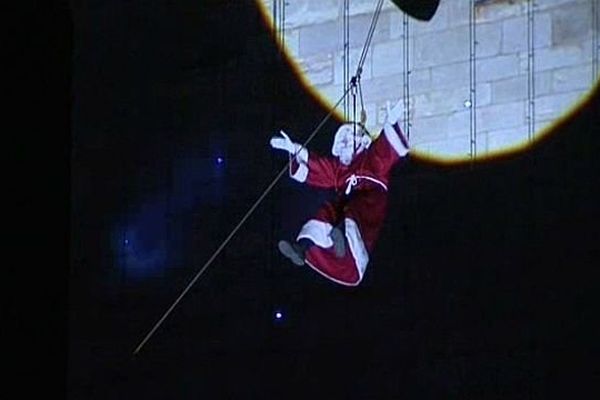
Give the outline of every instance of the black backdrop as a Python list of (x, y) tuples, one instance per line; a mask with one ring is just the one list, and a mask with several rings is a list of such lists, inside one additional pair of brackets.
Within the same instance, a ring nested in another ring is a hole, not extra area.
[[(31, 206), (23, 215), (24, 239), (48, 230), (49, 246), (38, 254), (17, 244), (21, 262), (9, 268), (25, 277), (9, 292), (8, 325), (31, 334), (25, 346), (15, 346), (13, 372), (25, 381), (20, 390), (35, 389), (43, 378), (45, 391), (65, 391), (69, 398), (306, 398), (310, 396), (349, 398), (560, 398), (594, 388), (598, 330), (593, 323), (597, 318), (598, 200), (597, 187), (597, 111), (591, 102), (550, 136), (531, 150), (479, 165), (442, 166), (411, 159), (396, 170), (390, 188), (391, 211), (362, 285), (352, 290), (327, 282), (308, 270), (293, 268), (275, 252), (276, 239), (290, 237), (325, 195), (282, 180), (137, 356), (131, 352), (287, 161), (267, 148), (268, 138), (282, 127), (298, 137), (308, 134), (328, 111), (305, 92), (278, 54), (252, 2), (87, 2), (57, 8), (39, 5), (31, 8), (31, 29), (21, 28), (28, 44), (14, 59), (23, 60), (31, 88), (24, 96), (42, 107), (21, 121), (28, 130), (43, 133), (33, 145), (25, 138), (33, 178), (25, 183), (21, 202)], [(132, 277), (115, 238), (115, 226), (128, 226), (148, 197), (161, 204), (147, 229), (158, 231), (148, 246), (162, 244), (165, 267)], [(332, 136), (326, 134), (315, 137), (312, 147), (326, 152)], [(338, 122), (330, 121), (323, 130), (330, 133)], [(285, 314), (281, 321), (272, 318), (277, 309)], [(224, 158), (224, 166), (212, 162), (218, 155)]]

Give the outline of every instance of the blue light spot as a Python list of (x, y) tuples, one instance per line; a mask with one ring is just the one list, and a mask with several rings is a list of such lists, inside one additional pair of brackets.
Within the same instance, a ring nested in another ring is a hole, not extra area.
[(217, 164), (222, 164), (224, 161), (225, 160), (221, 157), (217, 157), (216, 162), (217, 160)]
[(281, 312), (276, 312), (275, 314), (275, 318), (277, 319), (281, 319), (283, 315), (282, 314)]
[(129, 244), (129, 240), (127, 239), (125, 239), (124, 242), (125, 245), (128, 245)]

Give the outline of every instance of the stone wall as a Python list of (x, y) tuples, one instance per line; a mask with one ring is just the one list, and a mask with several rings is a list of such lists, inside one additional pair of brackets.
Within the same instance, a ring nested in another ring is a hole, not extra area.
[[(403, 99), (404, 77), (408, 72), (410, 99), (410, 137), (413, 150), (419, 154), (447, 158), (465, 158), (471, 156), (471, 110), (466, 102), (470, 96), (470, 1), (441, 0), (438, 11), (431, 21), (425, 22), (409, 19), (407, 40), (403, 36), (403, 14), (391, 1), (385, 0), (361, 79), (369, 129), (378, 131), (383, 121), (385, 104)], [(476, 81), (475, 134), (477, 156), (489, 155), (529, 141), (528, 119), (529, 115), (528, 78), (528, 24), (526, 0), (492, 0), (477, 3), (475, 11), (477, 37), (475, 64)], [(598, 23), (593, 18), (592, 10), (598, 11), (597, 0), (538, 0), (534, 5), (534, 71), (535, 89), (534, 106), (535, 136), (539, 137), (545, 128), (585, 97), (597, 80), (593, 75), (593, 62), (597, 66), (598, 50), (593, 48), (593, 40), (597, 38)], [(285, 11), (285, 45), (308, 85), (322, 95), (331, 106), (343, 95), (344, 42), (343, 37), (343, 0), (287, 0)], [(350, 75), (354, 74), (376, 4), (376, 0), (350, 0)], [(403, 45), (409, 45), (409, 70), (404, 70)], [(258, 0), (268, 12), (272, 10), (274, 0)]]

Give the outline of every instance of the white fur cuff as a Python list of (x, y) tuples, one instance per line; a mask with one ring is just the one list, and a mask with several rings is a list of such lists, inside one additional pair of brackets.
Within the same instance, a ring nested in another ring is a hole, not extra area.
[(404, 157), (410, 150), (405, 146), (395, 130), (391, 124), (386, 123), (383, 128), (384, 134), (388, 141), (392, 147), (400, 157)]
[(306, 181), (309, 172), (308, 165), (308, 160), (309, 154), (306, 148), (302, 148), (296, 155), (296, 162), (298, 163), (298, 167), (295, 172), (290, 176), (297, 181), (302, 183)]
[(304, 238), (310, 239), (312, 241), (317, 245), (322, 248), (328, 248), (333, 246), (333, 241), (330, 236), (329, 237), (332, 227), (332, 225), (326, 222), (314, 219), (312, 219), (305, 223), (298, 235), (297, 240)]

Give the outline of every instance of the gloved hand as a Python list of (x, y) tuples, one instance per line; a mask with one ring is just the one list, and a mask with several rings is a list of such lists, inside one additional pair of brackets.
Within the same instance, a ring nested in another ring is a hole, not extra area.
[(300, 151), (302, 147), (300, 144), (294, 143), (284, 131), (280, 130), (281, 137), (275, 136), (270, 139), (270, 144), (273, 148), (287, 151), (291, 154), (295, 154)]
[(391, 102), (387, 101), (386, 108), (386, 115), (385, 122), (387, 122), (393, 125), (394, 124), (400, 121), (400, 120), (403, 115), (403, 100), (401, 99), (395, 104), (393, 108), (390, 107), (390, 103)]

